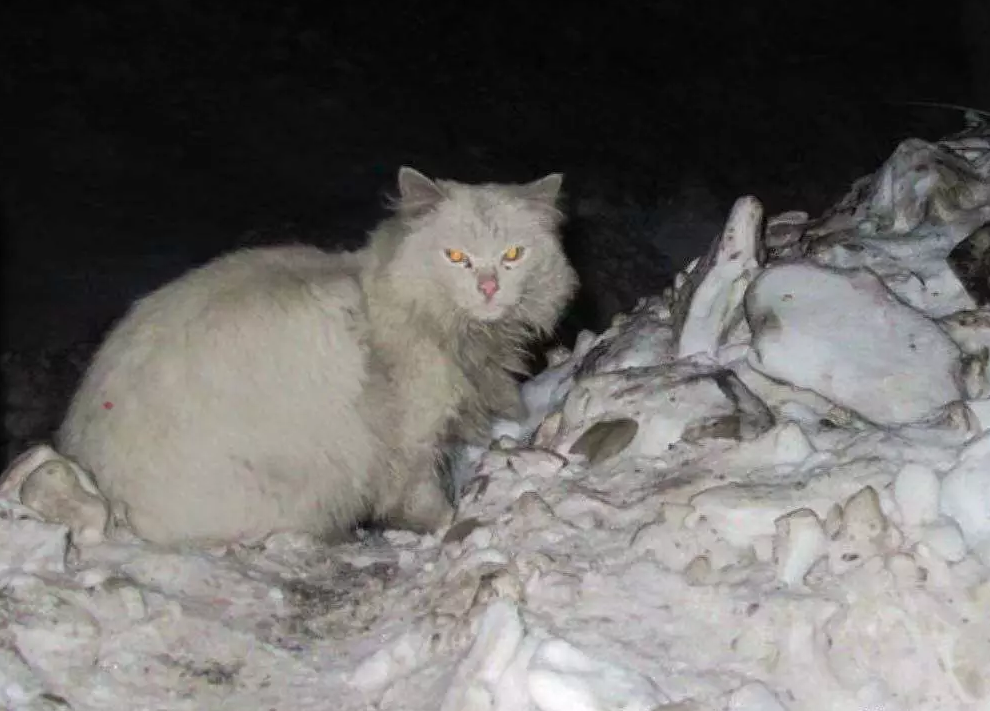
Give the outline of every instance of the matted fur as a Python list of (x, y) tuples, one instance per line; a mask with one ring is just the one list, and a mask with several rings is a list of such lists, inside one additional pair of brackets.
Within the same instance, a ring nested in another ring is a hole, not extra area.
[[(124, 511), (131, 526), (142, 537), (160, 543), (233, 541), (259, 537), (280, 530), (303, 530), (335, 537), (369, 516), (421, 531), (447, 523), (452, 512), (435, 474), (438, 446), (444, 436), (479, 439), (495, 413), (516, 413), (520, 406), (512, 372), (522, 368), (522, 349), (533, 335), (550, 330), (576, 287), (576, 279), (557, 242), (559, 175), (526, 185), (472, 185), (430, 180), (410, 169), (402, 169), (396, 214), (380, 225), (363, 251), (333, 255), (305, 245), (243, 250), (222, 257), (177, 279), (135, 304), (102, 345), (85, 376), (57, 436), (57, 447), (92, 472), (101, 490)], [(479, 292), (480, 274), (495, 273), (501, 288), (490, 301)], [(457, 248), (470, 256), (471, 266), (450, 263), (443, 250)], [(500, 257), (509, 246), (522, 246), (524, 258), (510, 265)]]

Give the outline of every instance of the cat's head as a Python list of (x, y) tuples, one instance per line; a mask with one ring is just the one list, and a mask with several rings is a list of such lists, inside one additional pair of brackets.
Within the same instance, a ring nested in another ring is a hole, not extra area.
[(557, 206), (563, 176), (555, 173), (527, 184), (470, 184), (430, 179), (409, 167), (402, 167), (398, 175), (399, 196), (394, 206), (404, 227), (388, 269), (393, 279), (405, 284), (402, 291), (439, 316), (447, 309), (477, 322), (511, 321), (546, 331), (550, 329), (577, 287), (577, 278), (561, 248), (558, 227), (563, 216)]

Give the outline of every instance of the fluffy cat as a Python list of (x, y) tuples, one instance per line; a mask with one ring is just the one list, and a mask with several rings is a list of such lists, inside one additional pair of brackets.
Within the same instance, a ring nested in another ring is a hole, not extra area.
[(333, 255), (308, 245), (242, 249), (192, 271), (137, 302), (107, 338), (93, 360), (58, 432), (56, 446), (89, 470), (138, 535), (159, 544), (202, 543), (255, 539), (279, 530), (301, 530), (335, 538), (369, 517), (414, 530), (435, 530), (453, 515), (435, 472), (443, 440), (482, 441), (494, 414), (518, 414), (521, 406), (513, 373), (521, 369), (526, 344), (536, 335), (550, 331), (576, 288), (576, 277), (559, 246), (558, 173), (526, 185), (472, 184), (432, 180), (409, 168), (400, 169), (395, 214), (373, 231), (367, 248)]

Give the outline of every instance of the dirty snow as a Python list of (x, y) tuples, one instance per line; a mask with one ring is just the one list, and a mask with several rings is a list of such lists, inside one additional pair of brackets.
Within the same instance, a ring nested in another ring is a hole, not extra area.
[(42, 446), (12, 464), (0, 489), (0, 705), (14, 709), (352, 709), (472, 711), (709, 711), (986, 711), (990, 702), (990, 384), (986, 370), (990, 315), (970, 297), (946, 261), (952, 248), (990, 220), (990, 134), (984, 131), (931, 144), (912, 139), (821, 220), (790, 212), (763, 225), (761, 204), (751, 197), (736, 202), (721, 239), (663, 296), (643, 302), (599, 337), (584, 333), (573, 353), (555, 353), (550, 369), (523, 388), (530, 418), (496, 424), (490, 449), (462, 452), (457, 477), (461, 498), (456, 523), (433, 537), (390, 531), (331, 549), (296, 534), (213, 550), (166, 550), (143, 544), (120, 528), (84, 471)]

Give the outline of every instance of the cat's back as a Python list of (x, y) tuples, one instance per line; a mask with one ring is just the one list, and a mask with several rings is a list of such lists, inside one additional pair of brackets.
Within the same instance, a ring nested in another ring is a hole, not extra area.
[(362, 366), (361, 342), (365, 324), (358, 274), (360, 257), (353, 254), (331, 254), (307, 245), (248, 249), (228, 254), (193, 270), (137, 301), (111, 332), (95, 356), (75, 400), (82, 406), (93, 390), (126, 397), (121, 391), (144, 392), (145, 399), (161, 400), (169, 396), (168, 386), (182, 388), (206, 380), (211, 388), (246, 387), (254, 381), (285, 375), (286, 386), (309, 377), (322, 377), (326, 359), (332, 359), (335, 368), (359, 379)]
[(111, 360), (116, 371), (130, 363), (167, 354), (178, 346), (176, 339), (181, 335), (183, 350), (225, 345), (225, 338), (256, 337), (259, 330), (293, 329), (296, 319), (322, 315), (329, 319), (326, 325), (331, 327), (343, 312), (358, 317), (362, 299), (357, 277), (361, 257), (352, 253), (330, 254), (314, 247), (293, 245), (246, 249), (227, 254), (190, 271), (135, 302), (111, 332), (94, 359), (91, 371), (99, 371), (101, 363)]
[(276, 308), (288, 306), (310, 295), (336, 299), (349, 305), (358, 304), (357, 277), (362, 259), (360, 253), (329, 253), (314, 247), (301, 245), (242, 249), (220, 257), (188, 272), (136, 302), (115, 331), (131, 323), (166, 322), (182, 324), (212, 313), (229, 312), (243, 312), (252, 308)]
[[(255, 518), (260, 530), (278, 525), (279, 511), (298, 507), (292, 496), (321, 497), (315, 478), (334, 460), (338, 471), (347, 472), (366, 467), (373, 443), (354, 417), (365, 377), (365, 319), (359, 280), (361, 254), (330, 254), (306, 245), (247, 249), (227, 255), (190, 272), (135, 303), (98, 351), (76, 394), (58, 434), (58, 447), (90, 470), (107, 494), (164, 516), (156, 500), (165, 499), (191, 535), (209, 536), (215, 522), (218, 536)], [(197, 504), (172, 495), (171, 487), (222, 502), (209, 510), (218, 520), (189, 518)], [(144, 521), (143, 536), (164, 541), (176, 534), (167, 520)], [(293, 471), (298, 479), (283, 491), (276, 476)], [(358, 498), (342, 496), (343, 503), (358, 505)], [(260, 504), (272, 498), (272, 508)]]

